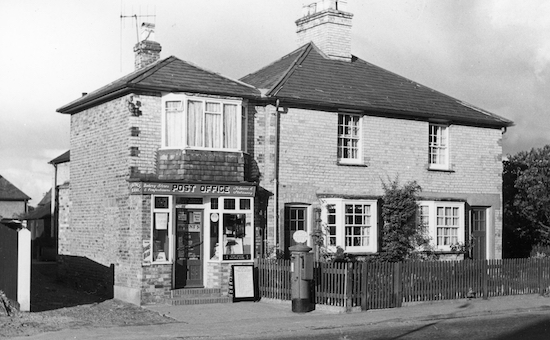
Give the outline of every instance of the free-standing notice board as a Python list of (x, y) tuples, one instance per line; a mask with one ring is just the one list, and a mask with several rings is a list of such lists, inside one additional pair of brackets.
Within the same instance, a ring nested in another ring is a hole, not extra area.
[(233, 289), (233, 302), (246, 301), (257, 301), (256, 286), (256, 282), (254, 272), (254, 265), (232, 265)]

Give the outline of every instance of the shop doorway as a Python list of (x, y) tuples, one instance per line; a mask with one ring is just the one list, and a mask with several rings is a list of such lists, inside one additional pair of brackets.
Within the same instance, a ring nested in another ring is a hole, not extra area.
[(487, 209), (482, 207), (473, 207), (471, 210), (471, 223), (472, 239), (473, 243), (472, 248), (472, 259), (485, 260), (486, 258), (486, 246), (487, 238), (486, 234), (487, 226)]
[(203, 210), (197, 209), (192, 209), (176, 208), (176, 234), (175, 236), (176, 250), (174, 266), (174, 289), (203, 287), (203, 214)]

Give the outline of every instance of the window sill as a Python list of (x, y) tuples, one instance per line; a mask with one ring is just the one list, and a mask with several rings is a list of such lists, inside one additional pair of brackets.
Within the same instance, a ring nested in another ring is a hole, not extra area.
[(340, 166), (360, 167), (368, 167), (368, 165), (364, 163), (356, 163), (337, 161), (337, 165)]
[(434, 168), (428, 167), (427, 169), (428, 171), (439, 172), (454, 173), (455, 171), (456, 170), (441, 168)]

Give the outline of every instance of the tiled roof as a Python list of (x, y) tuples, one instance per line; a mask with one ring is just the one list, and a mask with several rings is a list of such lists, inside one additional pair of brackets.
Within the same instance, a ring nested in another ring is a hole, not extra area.
[(261, 89), (268, 89), (266, 95), (289, 103), (354, 110), (375, 114), (380, 114), (415, 119), (429, 119), (491, 127), (505, 127), (514, 124), (508, 120), (441, 93), (355, 57), (350, 62), (328, 59), (313, 43), (309, 43), (277, 61), (256, 72), (241, 78), (242, 81)]
[(0, 175), (0, 200), (23, 201), (30, 200), (31, 198), (25, 194), (6, 179)]
[(174, 92), (185, 92), (251, 98), (260, 97), (260, 92), (252, 86), (204, 69), (172, 56), (135, 71), (103, 87), (80, 98), (58, 109), (57, 112), (72, 114), (98, 104), (135, 91)]
[(34, 220), (43, 219), (46, 217), (51, 216), (51, 203), (49, 202), (45, 205), (39, 206), (33, 210), (27, 213), (20, 217), (20, 219), (25, 220)]
[(58, 164), (68, 162), (70, 161), (70, 149), (59, 156), (55, 158), (48, 163), (52, 164)]

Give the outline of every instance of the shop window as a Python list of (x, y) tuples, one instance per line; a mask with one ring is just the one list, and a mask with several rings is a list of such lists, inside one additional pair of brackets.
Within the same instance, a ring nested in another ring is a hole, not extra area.
[(240, 199), (240, 209), (243, 210), (249, 210), (250, 208), (250, 199)]
[(230, 199), (226, 198), (225, 200), (224, 198), (224, 209), (231, 210), (235, 210), (236, 206), (236, 200), (234, 199)]
[[(228, 198), (211, 198), (210, 203), (210, 259), (214, 261), (248, 260), (252, 259), (254, 235), (253, 227), (252, 200), (248, 198), (244, 199)], [(220, 204), (219, 200), (223, 200), (223, 204)]]
[(181, 196), (175, 198), (176, 202), (177, 205), (186, 204), (196, 204), (198, 205), (203, 204), (203, 199), (200, 197), (189, 197)]
[(223, 214), (223, 241), (222, 243), (224, 248), (223, 253), (223, 260), (251, 260), (252, 244), (252, 230), (251, 223), (246, 221), (246, 214)]
[(210, 205), (211, 203), (211, 209), (218, 209), (218, 198), (211, 198)]
[(151, 238), (152, 246), (152, 263), (162, 263), (169, 262), (171, 252), (170, 250), (172, 237), (171, 218), (171, 196), (153, 196), (152, 229), (152, 234)]

